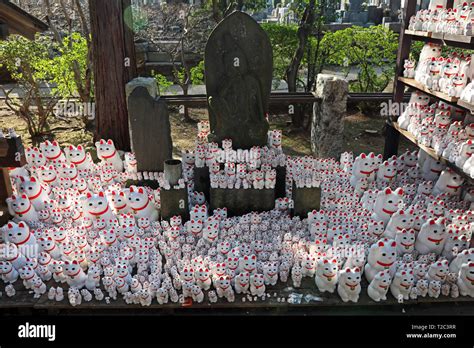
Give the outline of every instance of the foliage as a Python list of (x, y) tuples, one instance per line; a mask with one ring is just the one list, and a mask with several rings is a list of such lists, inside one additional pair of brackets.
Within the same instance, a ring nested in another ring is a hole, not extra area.
[(262, 23), (261, 25), (269, 37), (273, 51), (273, 78), (278, 86), (280, 80), (286, 80), (286, 70), (291, 60), (291, 58), (298, 45), (298, 39), (296, 35), (297, 29), (297, 25), (285, 25), (273, 23)]
[[(73, 33), (69, 36), (64, 37), (61, 43), (53, 45), (57, 53), (48, 63), (48, 74), (51, 80), (55, 85), (52, 92), (62, 98), (70, 98), (78, 95), (79, 88), (78, 83), (85, 84), (87, 78), (86, 74), (88, 67), (88, 49), (87, 40), (79, 33)], [(80, 77), (78, 82), (75, 78), (74, 71), (77, 67)], [(94, 89), (90, 88), (85, 98), (90, 98)]]
[(155, 79), (157, 86), (159, 95), (160, 94), (161, 95), (167, 92), (173, 84), (173, 81), (168, 80), (167, 77), (162, 74), (156, 73), (154, 72), (156, 71), (151, 71), (151, 76)]
[(197, 85), (205, 83), (204, 82), (204, 60), (201, 60), (198, 65), (190, 69), (191, 77), (191, 81), (193, 85)]
[(251, 13), (260, 11), (266, 8), (267, 4), (266, 0), (239, 0), (235, 1), (227, 0), (204, 0), (202, 3), (204, 9), (219, 12), (218, 16), (219, 20), (227, 15), (226, 10), (233, 5), (238, 7), (242, 6), (242, 10)]
[(6, 97), (5, 102), (9, 108), (27, 123), (28, 131), (34, 143), (45, 134), (49, 130), (48, 119), (53, 113), (53, 109), (57, 101), (54, 97), (50, 98), (41, 90), (40, 86), (49, 77), (48, 74), (50, 63), (50, 53), (53, 47), (51, 39), (37, 35), (35, 40), (31, 41), (19, 35), (10, 35), (8, 39), (0, 42), (0, 58), (1, 66), (5, 66), (11, 75), (17, 82), (22, 91), (23, 95), (21, 101), (10, 94), (13, 90), (7, 91), (2, 87), (1, 88)]
[(339, 31), (326, 33), (322, 41), (322, 45), (324, 45), (326, 53), (329, 57), (327, 63), (343, 66), (348, 74), (351, 67), (355, 67), (357, 70), (358, 79), (351, 84), (350, 89), (356, 92), (374, 92), (383, 91), (393, 76), (398, 44), (397, 35), (389, 29), (380, 25), (366, 28), (356, 26)]

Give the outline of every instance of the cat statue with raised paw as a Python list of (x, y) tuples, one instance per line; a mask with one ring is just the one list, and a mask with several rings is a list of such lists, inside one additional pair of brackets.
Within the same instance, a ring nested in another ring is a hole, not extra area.
[(376, 197), (374, 205), (374, 212), (372, 218), (378, 221), (382, 221), (386, 223), (389, 221), (393, 214), (397, 212), (401, 203), (403, 202), (403, 189), (398, 187), (395, 191), (388, 187), (383, 190), (379, 191)]
[(386, 269), (385, 271), (381, 271), (376, 274), (370, 283), (367, 289), (367, 292), (370, 298), (376, 302), (380, 302), (381, 300), (385, 301), (387, 292), (388, 292), (391, 281), (391, 275)]
[(265, 293), (266, 288), (265, 285), (264, 278), (263, 274), (261, 274), (255, 273), (257, 274), (252, 274), (250, 277), (250, 292), (252, 296), (263, 296)]
[[(225, 297), (226, 298), (228, 302), (234, 302), (234, 292), (232, 288), (230, 279), (227, 277), (220, 277), (216, 282), (216, 288), (217, 294), (219, 298)], [(262, 284), (263, 282), (263, 274), (262, 276)]]
[(320, 260), (317, 265), (316, 270), (315, 281), (316, 285), (321, 292), (327, 292), (334, 293), (338, 280), (338, 276), (339, 268), (337, 259), (333, 258), (334, 259), (328, 259)]
[(20, 195), (13, 195), (5, 200), (6, 201), (10, 214), (19, 220), (27, 222), (35, 222), (39, 221), (39, 215), (31, 201), (30, 201), (25, 193)]
[(446, 280), (446, 277), (449, 271), (449, 262), (446, 260), (438, 260), (430, 265), (426, 277), (427, 279), (432, 280), (443, 282)]
[(413, 271), (399, 270), (401, 271), (397, 271), (392, 282), (390, 286), (390, 290), (392, 294), (396, 299), (409, 300), (410, 292), (413, 285), (414, 281)]
[(107, 164), (111, 164), (114, 170), (118, 172), (123, 172), (123, 163), (118, 152), (115, 147), (113, 142), (110, 138), (106, 141), (103, 139), (101, 139), (95, 143), (97, 151), (97, 156), (103, 163)]
[(434, 253), (439, 256), (443, 250), (444, 244), (446, 239), (445, 220), (444, 218), (439, 218), (437, 219), (430, 219), (425, 222), (422, 226), (415, 243), (415, 249), (421, 254), (425, 254)]
[(397, 253), (400, 255), (413, 252), (415, 244), (416, 236), (415, 230), (413, 229), (405, 230), (407, 229), (402, 229), (401, 231), (397, 231), (395, 235), (395, 240), (397, 243)]
[(235, 278), (235, 285), (234, 283), (235, 290), (237, 294), (243, 293), (244, 294), (249, 292), (250, 282), (250, 273), (246, 272), (240, 272)]
[[(21, 221), (17, 224), (12, 221), (7, 223), (5, 230), (5, 236), (7, 242), (15, 244), (22, 254), (27, 254), (29, 249), (37, 247), (37, 241), (34, 234), (30, 229), (26, 222)], [(22, 252), (23, 249), (26, 252)]]
[(156, 209), (152, 200), (148, 194), (143, 187), (135, 188), (132, 186), (130, 188), (128, 200), (129, 201), (129, 205), (133, 212), (136, 218), (140, 218), (144, 217), (149, 219), (152, 222), (157, 221), (159, 215)]
[(66, 277), (67, 284), (71, 287), (77, 288), (78, 289), (82, 289), (85, 285), (87, 278), (87, 276), (79, 264), (76, 260), (71, 262), (67, 261), (64, 262), (64, 273)]
[(473, 261), (468, 263), (465, 263), (461, 266), (457, 283), (459, 289), (459, 293), (463, 296), (467, 296), (474, 297), (474, 265)]
[(461, 191), (461, 187), (464, 181), (464, 180), (460, 175), (456, 173), (450, 168), (447, 168), (441, 172), (441, 174), (435, 184), (433, 191), (433, 195), (437, 195), (445, 193), (452, 196), (459, 195)]
[(11, 262), (7, 261), (0, 261), (0, 274), (2, 279), (5, 283), (9, 283), (11, 284), (16, 282), (19, 276), (19, 275), (18, 271), (14, 268)]
[(298, 288), (301, 286), (301, 283), (303, 276), (301, 267), (298, 265), (294, 265), (291, 270), (291, 276), (293, 284), (293, 287)]
[(396, 267), (395, 263), (397, 256), (397, 244), (395, 240), (393, 240), (384, 238), (371, 245), (368, 255), (367, 259), (367, 263), (365, 266), (365, 274), (367, 281), (371, 282), (375, 275), (379, 272), (384, 270), (388, 270), (391, 275), (393, 275)]
[(428, 292), (428, 296), (434, 298), (438, 298), (441, 292), (441, 282), (437, 280), (431, 280), (429, 283)]
[(337, 291), (343, 302), (347, 302), (351, 301), (354, 302), (358, 302), (359, 296), (361, 289), (360, 283), (361, 279), (360, 269), (358, 267), (351, 269), (347, 268), (339, 273)]

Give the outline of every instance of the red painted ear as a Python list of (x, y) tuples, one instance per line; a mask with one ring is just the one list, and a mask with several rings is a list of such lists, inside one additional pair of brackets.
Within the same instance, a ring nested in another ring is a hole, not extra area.
[(143, 194), (144, 193), (143, 188), (140, 187), (138, 190), (139, 193)]
[(359, 273), (360, 271), (359, 267), (357, 267), (356, 266), (355, 271)]
[(7, 226), (10, 230), (11, 229), (13, 228), (13, 225), (10, 223), (8, 223)]
[(332, 263), (337, 263), (337, 261), (338, 260), (334, 259), (333, 258)]
[(107, 144), (112, 145), (113, 143), (111, 139), (108, 139), (107, 142)]
[(134, 189), (131, 185), (130, 190), (130, 192), (134, 192)]
[(392, 248), (393, 247), (396, 247), (396, 242), (395, 241), (391, 243)]
[(435, 224), (435, 220), (431, 219), (430, 219), (429, 223), (430, 225), (434, 225)]
[(71, 262), (74, 264), (77, 264), (77, 261), (75, 260)]
[(104, 193), (101, 191), (101, 193), (100, 191), (98, 195), (101, 197), (104, 197)]
[(381, 240), (378, 244), (379, 247), (383, 247), (384, 246), (384, 242), (382, 241)]
[(86, 198), (91, 198), (92, 197), (91, 193), (88, 192), (86, 196), (88, 197)]
[(326, 259), (322, 262), (325, 264), (329, 263), (328, 262), (328, 260)]
[(346, 268), (345, 272), (348, 273), (351, 271), (350, 268)]
[(387, 195), (392, 193), (392, 190), (390, 188), (386, 188), (385, 190), (385, 194), (387, 194)]
[(53, 141), (52, 143), (54, 146), (58, 146), (58, 145), (57, 141)]

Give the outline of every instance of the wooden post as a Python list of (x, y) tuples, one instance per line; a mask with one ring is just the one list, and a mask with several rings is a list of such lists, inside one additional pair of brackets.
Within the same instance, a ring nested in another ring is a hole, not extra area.
[[(401, 26), (401, 31), (399, 37), (399, 48), (397, 56), (396, 67), (394, 81), (394, 92), (393, 99), (394, 103), (402, 103), (404, 95), (404, 84), (398, 81), (398, 77), (402, 76), (403, 70), (404, 60), (409, 58), (410, 49), (412, 40), (410, 35), (406, 35), (405, 31), (408, 27), (410, 17), (416, 13), (417, 0), (406, 0)], [(384, 158), (385, 159), (398, 154), (399, 138), (399, 132), (391, 126), (392, 118), (391, 114), (387, 120), (385, 137)]]
[(15, 138), (1, 138), (0, 141), (0, 226), (7, 222), (9, 218), (8, 209), (6, 203), (6, 199), (12, 195), (12, 189), (8, 167), (20, 167), (26, 164), (26, 160), (24, 152), (24, 148), (20, 137)]
[(129, 0), (113, 0), (103, 1), (89, 0), (92, 41), (92, 52), (94, 71), (96, 130), (95, 138), (112, 139), (119, 150), (130, 150), (130, 142), (125, 89), (125, 84), (136, 76), (136, 70), (131, 9)]

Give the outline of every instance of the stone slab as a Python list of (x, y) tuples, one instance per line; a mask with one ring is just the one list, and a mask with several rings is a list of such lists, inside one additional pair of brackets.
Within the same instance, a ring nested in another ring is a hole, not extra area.
[(307, 217), (307, 213), (313, 210), (320, 210), (321, 192), (321, 188), (298, 188), (293, 184), (292, 198), (294, 203), (293, 214), (302, 218)]
[(234, 148), (248, 149), (253, 146), (262, 146), (266, 145), (269, 126), (266, 118), (271, 90), (272, 78), (272, 50), (269, 38), (259, 24), (248, 15), (237, 10), (221, 21), (212, 32), (207, 42), (205, 50), (205, 76), (211, 133), (208, 140), (220, 143), (224, 139), (228, 138), (232, 139)]
[(253, 211), (257, 211), (259, 212), (273, 210), (275, 203), (275, 189), (230, 189), (210, 188), (210, 207), (211, 211), (217, 208), (227, 207), (228, 215), (231, 216), (242, 215)]
[(162, 189), (160, 192), (161, 210), (161, 218), (165, 220), (169, 220), (173, 216), (180, 215), (183, 221), (189, 221), (188, 198), (187, 190), (183, 188), (184, 189), (174, 189), (166, 190)]
[(209, 168), (207, 166), (200, 168), (194, 167), (194, 190), (199, 192), (203, 192), (206, 196), (206, 200), (209, 201), (210, 197), (210, 185)]
[(168, 109), (166, 103), (160, 98), (153, 98), (149, 93), (146, 87), (142, 86), (137, 86), (130, 94), (128, 98), (128, 108), (130, 128), (130, 134), (132, 150), (136, 156), (138, 171), (147, 171), (158, 172), (163, 171), (164, 161), (172, 157), (172, 144), (170, 124)]

